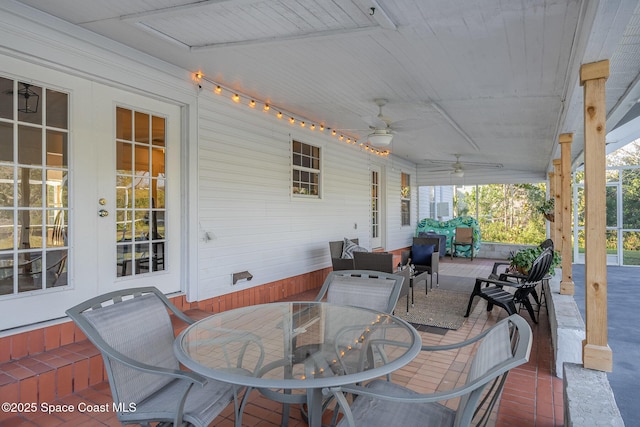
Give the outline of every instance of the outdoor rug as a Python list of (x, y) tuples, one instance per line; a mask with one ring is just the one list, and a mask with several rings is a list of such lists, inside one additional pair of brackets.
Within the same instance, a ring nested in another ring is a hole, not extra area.
[[(453, 279), (453, 276), (441, 276), (440, 281), (440, 286), (429, 290), (426, 296), (424, 290), (424, 282), (416, 286), (414, 293), (414, 306), (410, 304), (408, 314), (405, 309), (404, 298), (398, 303), (394, 314), (417, 327), (423, 325), (452, 330), (459, 329), (466, 322), (465, 314), (470, 295), (476, 278), (461, 277)], [(475, 298), (472, 308), (473, 310), (481, 298)]]

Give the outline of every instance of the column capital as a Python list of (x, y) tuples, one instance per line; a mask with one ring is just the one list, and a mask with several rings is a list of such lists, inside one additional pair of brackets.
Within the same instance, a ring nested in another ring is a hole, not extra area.
[(561, 166), (561, 159), (553, 159), (553, 165), (558, 168)]
[(609, 69), (609, 59), (591, 63), (582, 64), (580, 68), (580, 85), (582, 86), (588, 80), (592, 80), (604, 78), (608, 78), (610, 72)]
[(559, 135), (559, 139), (558, 140), (560, 144), (567, 143), (571, 143), (573, 140), (573, 133), (564, 133)]

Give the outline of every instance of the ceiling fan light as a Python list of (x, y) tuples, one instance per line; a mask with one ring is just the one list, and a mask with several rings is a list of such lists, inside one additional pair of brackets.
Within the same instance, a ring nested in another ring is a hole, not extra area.
[(379, 147), (388, 146), (391, 142), (393, 138), (393, 134), (390, 133), (385, 130), (376, 130), (368, 136), (368, 140), (371, 145)]
[(462, 169), (457, 169), (453, 171), (452, 174), (453, 175), (457, 177), (462, 178), (464, 175), (464, 170)]

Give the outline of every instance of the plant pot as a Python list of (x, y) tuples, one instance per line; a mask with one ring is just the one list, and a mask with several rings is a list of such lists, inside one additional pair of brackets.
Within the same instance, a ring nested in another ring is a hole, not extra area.
[(544, 216), (548, 221), (553, 222), (554, 222), (554, 214), (552, 213), (545, 213)]

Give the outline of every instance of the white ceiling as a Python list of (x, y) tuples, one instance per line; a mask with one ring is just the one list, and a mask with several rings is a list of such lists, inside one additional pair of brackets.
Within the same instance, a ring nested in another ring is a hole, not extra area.
[[(416, 162), (421, 173), (443, 168), (426, 160), (455, 160), (454, 154), (460, 154), (462, 162), (500, 162), (505, 168), (473, 171), (468, 163), (466, 183), (545, 179), (551, 161), (558, 156), (558, 134), (575, 131), (572, 155), (577, 165), (582, 159), (582, 91), (577, 82), (580, 64), (610, 58), (612, 71), (607, 83), (608, 128), (612, 130), (640, 98), (640, 14), (637, 0), (590, 1), (586, 0), (491, 0), (457, 1), (429, 0), (108, 0), (20, 0), (23, 3), (188, 70), (201, 71), (210, 80), (334, 129), (343, 129), (352, 136), (366, 140), (368, 125), (376, 123), (376, 97), (389, 100), (382, 112), (404, 129), (396, 132), (391, 148), (393, 154)], [(431, 173), (434, 182), (447, 183), (452, 178), (449, 171)], [(635, 130), (619, 129), (614, 143), (623, 144)], [(629, 116), (624, 120), (637, 126)]]

